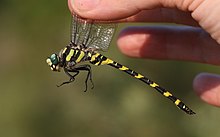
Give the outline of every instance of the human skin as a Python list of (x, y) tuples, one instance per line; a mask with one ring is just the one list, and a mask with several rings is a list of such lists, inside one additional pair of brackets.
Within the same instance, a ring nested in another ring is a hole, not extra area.
[[(182, 24), (182, 26), (163, 26), (129, 27), (121, 32), (117, 41), (118, 46), (122, 53), (132, 57), (157, 59), (164, 60), (180, 60), (204, 63), (212, 65), (220, 65), (220, 1), (218, 0), (68, 0), (68, 3), (70, 11), (78, 14), (82, 17), (99, 20), (116, 20), (120, 22), (147, 22), (170, 23)], [(215, 74), (205, 73), (201, 73), (194, 78), (193, 85), (194, 90), (201, 99), (209, 104), (220, 107), (220, 76)]]

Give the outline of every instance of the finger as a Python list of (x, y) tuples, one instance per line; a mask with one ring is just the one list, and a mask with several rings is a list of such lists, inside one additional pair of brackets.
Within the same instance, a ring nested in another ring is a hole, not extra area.
[(198, 95), (199, 95), (201, 99), (209, 104), (220, 107), (220, 76), (218, 75), (206, 73), (202, 73), (195, 77), (193, 84), (194, 89)]
[[(195, 24), (195, 22), (192, 18), (190, 12), (182, 12), (185, 11), (190, 11), (186, 9), (190, 6), (190, 1), (185, 2), (181, 3), (182, 0), (173, 1), (171, 2), (167, 1), (155, 0), (141, 0), (137, 1), (133, 0), (129, 1), (125, 0), (117, 0), (107, 1), (99, 0), (99, 2), (94, 2), (94, 0), (68, 0), (70, 10), (75, 12), (80, 15), (86, 18), (89, 18), (102, 20), (106, 20), (125, 19), (121, 21), (142, 21), (165, 22), (171, 22), (187, 24)], [(167, 9), (169, 8), (175, 8), (173, 9)], [(176, 9), (177, 6), (179, 10)], [(191, 9), (195, 9), (193, 8), (188, 8)], [(193, 4), (191, 5), (195, 5), (197, 4)], [(194, 7), (196, 6), (192, 6), (190, 7)], [(161, 8), (164, 7), (166, 8)]]
[(148, 10), (144, 10), (134, 15), (127, 18), (125, 18), (118, 21), (125, 22), (157, 22), (162, 23), (160, 22), (167, 23), (174, 23), (187, 25), (192, 26), (199, 26), (198, 22), (195, 21), (192, 17), (190, 12), (186, 12), (175, 9), (162, 8), (158, 8), (156, 9)]
[(122, 31), (120, 34), (117, 42), (120, 50), (125, 54), (129, 56), (145, 58), (160, 59), (178, 60), (193, 61), (211, 64), (220, 65), (220, 46), (205, 32), (202, 29), (193, 27), (183, 26), (149, 26), (147, 27), (130, 27)]
[[(103, 20), (107, 20), (120, 19), (117, 21), (124, 22), (158, 22), (175, 23), (188, 25), (195, 26), (199, 26), (197, 22), (191, 17), (191, 13), (189, 12), (184, 12), (176, 9), (160, 8), (156, 8), (158, 9), (144, 10), (140, 11), (137, 13), (136, 13), (133, 15), (120, 16), (117, 14), (119, 17), (110, 16), (110, 15), (108, 16), (100, 14), (100, 13), (95, 15), (95, 16), (90, 15), (86, 18), (100, 19)], [(69, 7), (71, 8), (71, 4), (68, 5), (70, 5)]]
[(84, 17), (88, 18), (90, 17), (94, 19), (101, 18), (111, 17), (112, 18), (124, 18), (130, 16), (139, 12), (144, 9), (142, 8), (144, 7), (140, 7), (141, 5), (146, 4), (145, 6), (149, 9), (150, 9), (157, 6), (155, 5), (159, 5), (159, 0), (147, 0), (147, 2), (144, 0), (138, 0), (140, 1), (133, 0), (127, 1), (129, 0), (113, 0), (109, 1), (105, 0), (68, 0), (70, 10), (75, 12)]

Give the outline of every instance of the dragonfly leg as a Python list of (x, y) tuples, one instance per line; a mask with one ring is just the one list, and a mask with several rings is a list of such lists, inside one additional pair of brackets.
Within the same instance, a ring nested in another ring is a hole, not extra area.
[[(56, 86), (59, 87), (63, 85), (68, 84), (74, 81), (76, 76), (78, 75), (80, 71), (86, 71), (88, 72), (86, 78), (85, 82), (86, 88), (84, 92), (88, 91), (87, 90), (88, 85), (88, 81), (89, 79), (92, 85), (91, 89), (95, 88), (94, 87), (94, 84), (92, 80), (92, 75), (91, 66), (86, 64), (85, 65), (75, 66), (71, 69), (66, 69), (65, 67), (64, 72), (70, 77), (69, 81), (64, 82), (59, 85)], [(70, 74), (72, 73), (76, 73), (74, 75)]]
[[(66, 69), (64, 69), (65, 74), (66, 74), (70, 77), (69, 81), (64, 82), (59, 85), (56, 86), (59, 87), (63, 85), (68, 84), (74, 81), (75, 79), (75, 75), (76, 77), (79, 73), (79, 71), (74, 69), (70, 71)], [(68, 72), (73, 72), (76, 74), (72, 75)]]
[(92, 80), (92, 75), (91, 66), (87, 64), (84, 65), (76, 66), (74, 69), (78, 71), (87, 71), (88, 72), (86, 78), (85, 82), (86, 88), (84, 92), (88, 91), (87, 90), (88, 85), (88, 81), (89, 79), (92, 85), (91, 89), (95, 88), (94, 87), (94, 84)]

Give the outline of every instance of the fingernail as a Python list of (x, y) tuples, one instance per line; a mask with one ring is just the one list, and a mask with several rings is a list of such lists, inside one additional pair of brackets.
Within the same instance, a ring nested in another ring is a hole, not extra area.
[(98, 5), (100, 0), (73, 0), (71, 1), (74, 6), (75, 7), (80, 11), (89, 11), (95, 9), (97, 5)]

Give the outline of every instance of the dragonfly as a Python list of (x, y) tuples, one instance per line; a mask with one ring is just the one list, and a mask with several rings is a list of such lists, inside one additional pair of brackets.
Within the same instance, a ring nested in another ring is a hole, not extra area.
[(47, 64), (48, 64), (52, 71), (60, 72), (62, 68), (64, 72), (69, 78), (69, 80), (62, 83), (57, 87), (74, 82), (75, 78), (79, 73), (83, 71), (88, 72), (85, 81), (85, 88), (86, 86), (85, 93), (87, 90), (88, 81), (91, 81), (92, 87), (90, 88), (95, 88), (92, 80), (92, 73), (90, 64), (97, 66), (106, 65), (110, 66), (124, 72), (133, 77), (143, 82), (147, 85), (151, 87), (174, 103), (179, 109), (183, 111), (187, 114), (191, 115), (196, 113), (183, 103), (180, 99), (176, 97), (170, 92), (145, 76), (105, 56), (99, 53), (102, 51), (107, 51), (109, 47), (117, 27), (117, 23), (108, 22), (104, 22), (83, 18), (75, 14), (72, 17), (71, 41), (67, 46), (60, 50), (59, 54), (54, 53), (46, 59)]

